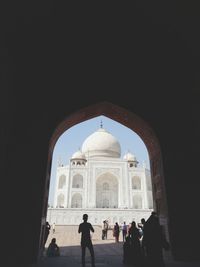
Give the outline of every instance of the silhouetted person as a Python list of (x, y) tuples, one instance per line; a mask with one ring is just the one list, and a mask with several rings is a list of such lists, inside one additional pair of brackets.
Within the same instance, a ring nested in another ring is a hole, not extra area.
[(165, 266), (163, 258), (162, 249), (162, 241), (163, 235), (161, 227), (159, 221), (159, 219), (155, 212), (152, 212), (152, 213), (146, 222), (144, 227), (143, 244), (145, 246), (147, 267), (148, 266), (153, 267), (161, 267)]
[(51, 226), (50, 225), (47, 220), (46, 223), (45, 227), (44, 240), (44, 248), (46, 243), (46, 242), (48, 238)]
[(145, 223), (146, 222), (144, 218), (143, 219), (142, 217), (140, 226), (142, 230), (143, 231)]
[(122, 226), (122, 230), (123, 242), (125, 242), (127, 234), (128, 227), (127, 226), (125, 221)]
[(142, 218), (141, 221), (142, 222), (138, 225), (141, 230), (141, 250), (144, 258), (146, 255), (145, 248), (143, 242), (144, 229), (145, 223), (146, 222), (144, 218)]
[(105, 220), (105, 239), (107, 239), (108, 228), (109, 228), (108, 222), (109, 221)]
[(58, 245), (56, 243), (56, 238), (52, 238), (51, 242), (48, 247), (47, 250), (47, 256), (50, 257), (55, 257), (60, 256), (60, 251)]
[(120, 229), (118, 223), (116, 222), (114, 226), (113, 233), (114, 238), (115, 236), (115, 242), (119, 242), (119, 237)]
[(106, 220), (104, 220), (102, 226), (102, 240), (107, 239), (107, 225)]
[(131, 224), (131, 228), (129, 230), (129, 234), (131, 241), (131, 248), (132, 264), (135, 266), (141, 266), (143, 264), (143, 260), (141, 248), (140, 241), (141, 235), (138, 228), (137, 229), (136, 224), (134, 220)]
[(131, 239), (128, 235), (125, 239), (125, 241), (123, 245), (123, 263), (126, 265), (130, 265), (132, 262), (132, 256), (131, 252), (132, 254), (131, 247)]
[(88, 215), (86, 214), (83, 215), (83, 220), (84, 222), (79, 225), (78, 233), (82, 233), (81, 238), (82, 257), (82, 266), (85, 267), (85, 251), (87, 246), (90, 252), (91, 256), (92, 267), (95, 267), (94, 258), (94, 252), (92, 243), (90, 233), (90, 231), (94, 232), (94, 230), (91, 224), (87, 222), (88, 218)]

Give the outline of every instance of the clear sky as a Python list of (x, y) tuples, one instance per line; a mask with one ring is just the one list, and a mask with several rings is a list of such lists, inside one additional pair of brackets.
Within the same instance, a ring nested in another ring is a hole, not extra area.
[(123, 158), (124, 154), (128, 152), (134, 154), (139, 162), (139, 165), (145, 162), (148, 169), (149, 167), (149, 156), (145, 145), (141, 138), (134, 132), (130, 129), (115, 121), (104, 116), (101, 116), (85, 121), (74, 126), (69, 129), (61, 135), (56, 144), (54, 148), (52, 163), (51, 176), (50, 185), (49, 200), (49, 204), (52, 205), (55, 185), (56, 171), (58, 160), (64, 165), (68, 165), (71, 157), (77, 150), (81, 149), (82, 145), (86, 138), (100, 128), (101, 122), (102, 120), (103, 127), (118, 140), (121, 146), (121, 158)]

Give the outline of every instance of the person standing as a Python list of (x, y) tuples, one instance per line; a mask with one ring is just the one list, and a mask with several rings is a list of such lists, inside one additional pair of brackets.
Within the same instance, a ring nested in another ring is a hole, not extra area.
[(119, 224), (116, 222), (114, 226), (113, 233), (114, 238), (115, 236), (115, 242), (118, 243), (119, 241), (119, 235), (120, 231)]
[(163, 267), (165, 266), (162, 248), (163, 250), (163, 234), (161, 226), (159, 222), (159, 218), (155, 212), (152, 212), (150, 216), (145, 223), (144, 227), (143, 240), (143, 244), (145, 248), (146, 254), (146, 258), (149, 267), (160, 266), (158, 267)]
[[(131, 228), (129, 230), (129, 234), (131, 241), (131, 252), (132, 264), (135, 266), (141, 266), (143, 262), (141, 247), (140, 242), (140, 238), (141, 236), (139, 230), (136, 226), (136, 225), (135, 221), (132, 221)], [(160, 267), (158, 266), (153, 266), (156, 267)]]
[(105, 225), (106, 227), (105, 222), (106, 222), (104, 219), (102, 226), (102, 240), (104, 240), (106, 236), (106, 232)]
[(78, 229), (78, 233), (81, 233), (81, 240), (82, 258), (82, 267), (85, 267), (85, 258), (86, 246), (89, 249), (91, 257), (92, 267), (95, 267), (95, 263), (94, 252), (93, 245), (91, 239), (90, 232), (94, 232), (94, 230), (93, 226), (89, 223), (87, 222), (88, 218), (88, 215), (86, 214), (83, 215), (83, 220), (84, 222), (80, 224)]
[(122, 226), (122, 232), (123, 238), (123, 242), (125, 242), (127, 234), (127, 226), (125, 220)]
[(109, 221), (105, 220), (105, 239), (107, 239), (108, 229), (109, 227), (108, 222)]
[(145, 248), (143, 240), (144, 230), (145, 222), (146, 222), (144, 218), (142, 218), (141, 220), (141, 224), (140, 222), (139, 226), (141, 233), (141, 240), (140, 238), (141, 242), (141, 249), (143, 257), (144, 259), (146, 255), (146, 253)]
[(55, 221), (52, 225), (52, 229), (54, 235), (55, 232)]
[(47, 220), (46, 223), (45, 227), (44, 240), (44, 248), (45, 246), (45, 245), (49, 235), (51, 226), (50, 225)]

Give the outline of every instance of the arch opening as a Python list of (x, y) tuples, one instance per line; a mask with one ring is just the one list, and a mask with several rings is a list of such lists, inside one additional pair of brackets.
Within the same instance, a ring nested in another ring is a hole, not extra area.
[[(151, 208), (155, 210), (158, 213), (161, 223), (165, 228), (167, 236), (169, 237), (168, 230), (168, 217), (167, 206), (164, 183), (164, 177), (162, 163), (162, 158), (160, 146), (156, 136), (151, 127), (142, 119), (136, 115), (116, 105), (107, 102), (103, 102), (85, 108), (69, 116), (58, 126), (53, 135), (50, 144), (47, 171), (47, 181), (49, 184), (50, 176), (50, 172), (53, 150), (56, 143), (61, 134), (73, 126), (79, 123), (92, 118), (103, 115), (122, 124), (132, 130), (137, 134), (138, 134), (145, 144), (147, 148), (149, 155), (151, 175), (151, 180), (153, 187), (151, 183), (147, 184), (147, 189), (153, 193), (153, 204)], [(113, 208), (118, 207), (118, 189), (115, 189), (119, 186), (113, 181), (117, 181), (112, 177), (109, 182), (109, 179), (107, 175), (105, 181), (100, 183), (97, 179), (96, 200), (96, 205), (101, 208), (106, 207), (111, 207)], [(71, 207), (76, 208), (82, 207), (84, 204), (81, 194), (76, 193), (71, 197)], [(139, 193), (133, 200), (132, 208), (138, 209), (142, 208), (144, 204), (140, 197)], [(141, 187), (141, 183), (139, 179), (133, 177), (132, 182), (132, 190), (140, 190)], [(79, 178), (78, 181), (74, 182), (74, 187), (79, 188), (83, 188), (83, 183)], [(109, 189), (116, 187), (114, 190), (116, 194), (113, 200), (109, 194)], [(47, 202), (43, 209), (43, 217), (46, 218), (47, 210)], [(59, 203), (63, 204), (64, 200), (62, 199)], [(47, 199), (48, 190), (45, 193)], [(62, 181), (62, 186), (65, 184)], [(151, 198), (150, 193), (148, 198)], [(41, 233), (41, 240), (42, 238), (42, 231)]]

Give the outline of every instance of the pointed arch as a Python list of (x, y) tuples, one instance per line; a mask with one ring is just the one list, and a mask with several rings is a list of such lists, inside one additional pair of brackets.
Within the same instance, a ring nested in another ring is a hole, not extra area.
[(64, 199), (64, 194), (60, 193), (57, 197), (57, 207), (60, 208), (64, 208), (64, 201), (65, 197)]
[(143, 207), (143, 203), (142, 196), (138, 194), (137, 194), (133, 196), (133, 209), (142, 209)]
[(141, 190), (141, 178), (138, 176), (133, 176), (132, 179), (132, 187), (133, 191), (134, 189)]
[(80, 193), (76, 193), (72, 196), (71, 207), (74, 208), (82, 208), (82, 195)]
[(112, 174), (108, 172), (102, 174), (97, 178), (96, 183), (96, 207), (99, 208), (117, 208), (118, 206), (118, 181), (116, 177)]
[[(165, 187), (165, 181), (164, 177), (162, 155), (160, 145), (158, 140), (154, 131), (148, 123), (140, 117), (135, 114), (124, 108), (109, 102), (104, 101), (93, 105), (88, 106), (77, 111), (72, 114), (68, 115), (57, 127), (54, 132), (50, 141), (47, 170), (47, 179), (46, 183), (49, 184), (50, 180), (51, 164), (54, 147), (58, 139), (61, 135), (63, 133), (74, 125), (101, 115), (107, 116), (109, 118), (118, 122), (132, 130), (141, 138), (146, 146), (149, 155), (152, 186), (153, 200), (153, 208), (158, 214), (161, 219), (162, 224), (166, 226), (166, 231), (168, 234), (168, 212), (166, 196)], [(44, 195), (44, 199), (43, 214), (46, 214), (47, 210), (47, 206), (48, 186)]]
[(73, 180), (72, 187), (75, 188), (83, 188), (83, 176), (79, 174), (77, 174), (73, 176)]
[[(103, 115), (118, 122), (127, 127), (131, 129), (137, 134), (138, 134), (145, 144), (149, 154), (150, 165), (151, 169), (152, 184), (157, 186), (153, 186), (153, 207), (162, 218), (162, 221), (166, 220), (168, 217), (167, 203), (166, 198), (164, 177), (163, 168), (162, 155), (159, 142), (153, 130), (147, 122), (146, 122), (140, 117), (124, 108), (109, 102), (104, 101), (84, 108), (66, 117), (58, 126), (54, 132), (50, 141), (49, 158), (48, 173), (50, 174), (50, 164), (52, 157), (53, 150), (56, 143), (61, 134), (71, 127), (86, 120), (91, 119), (95, 117)], [(48, 179), (50, 179), (50, 175), (48, 175)]]
[(66, 183), (66, 176), (65, 175), (61, 175), (59, 178), (58, 189), (60, 189), (64, 188), (64, 187)]

